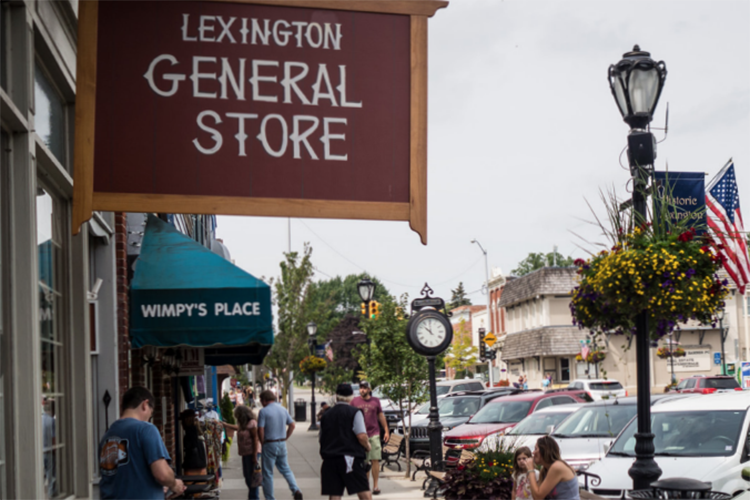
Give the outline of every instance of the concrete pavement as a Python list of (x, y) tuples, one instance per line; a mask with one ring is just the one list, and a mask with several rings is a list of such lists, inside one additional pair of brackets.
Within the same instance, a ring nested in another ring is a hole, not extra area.
[[(320, 493), (320, 468), (322, 460), (319, 454), (318, 431), (307, 431), (309, 422), (298, 422), (295, 432), (287, 443), (290, 466), (294, 473), (305, 500), (323, 499)], [(424, 492), (420, 489), (425, 473), (418, 474), (416, 482), (404, 478), (406, 464), (402, 463), (402, 471), (385, 469), (381, 474), (379, 484), (382, 493), (378, 496), (373, 496), (374, 499), (393, 500), (422, 499)], [(237, 452), (236, 443), (232, 447), (229, 461), (223, 466), (223, 487), (221, 493), (221, 500), (241, 500), (247, 498), (247, 489), (242, 475), (241, 460)], [(274, 481), (276, 498), (280, 500), (290, 500), (292, 495), (283, 477), (275, 470)], [(348, 498), (356, 498), (355, 494)]]

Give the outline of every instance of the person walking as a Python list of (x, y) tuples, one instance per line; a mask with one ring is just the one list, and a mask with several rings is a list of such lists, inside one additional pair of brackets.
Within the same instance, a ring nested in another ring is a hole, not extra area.
[(321, 467), (321, 496), (328, 496), (330, 500), (340, 500), (346, 488), (348, 495), (357, 494), (359, 500), (371, 500), (365, 460), (371, 447), (362, 411), (351, 405), (353, 394), (351, 384), (343, 383), (337, 386), (335, 405), (324, 412), (320, 419), (320, 454), (323, 460)]
[(238, 452), (242, 459), (242, 469), (246, 484), (249, 490), (248, 500), (259, 500), (259, 486), (253, 486), (251, 481), (256, 470), (260, 469), (261, 451), (261, 446), (258, 434), (258, 427), (256, 417), (248, 406), (242, 405), (235, 408), (234, 413), (237, 422)]
[(101, 477), (100, 484), (101, 499), (143, 499), (164, 500), (164, 486), (178, 495), (184, 492), (185, 486), (181, 480), (176, 478), (169, 465), (170, 457), (157, 428), (149, 422), (153, 414), (155, 401), (154, 396), (145, 387), (132, 387), (123, 395), (121, 418), (115, 421), (103, 437), (99, 445), (99, 456)]
[(258, 432), (262, 446), (262, 472), (263, 476), (262, 487), (265, 500), (274, 500), (273, 469), (274, 465), (285, 478), (292, 493), (294, 500), (303, 500), (303, 495), (298, 487), (293, 473), (288, 463), (286, 441), (292, 434), (295, 428), (295, 424), (288, 412), (285, 408), (276, 402), (276, 396), (271, 390), (265, 390), (260, 395), (260, 400), (263, 407), (260, 411), (258, 421)]
[(390, 436), (385, 418), (380, 401), (377, 397), (373, 397), (370, 385), (366, 380), (360, 383), (360, 397), (356, 397), (351, 401), (351, 405), (363, 411), (363, 413), (371, 449), (368, 453), (367, 458), (371, 463), (372, 467), (373, 484), (372, 495), (380, 495), (379, 482), (379, 462), (382, 457), (382, 448), (380, 438), (380, 426), (384, 431), (384, 441), (387, 442)]

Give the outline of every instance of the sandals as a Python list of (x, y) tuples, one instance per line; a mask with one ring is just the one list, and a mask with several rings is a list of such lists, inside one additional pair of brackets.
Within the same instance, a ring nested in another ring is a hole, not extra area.
[(375, 488), (372, 492), (373, 495), (377, 495), (381, 494), (381, 491), (378, 487), (376, 490)]

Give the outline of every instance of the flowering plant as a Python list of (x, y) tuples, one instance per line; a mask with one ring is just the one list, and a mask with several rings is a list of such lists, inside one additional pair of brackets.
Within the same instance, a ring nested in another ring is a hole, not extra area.
[(685, 350), (681, 347), (676, 347), (670, 351), (670, 347), (664, 346), (662, 347), (658, 348), (656, 353), (658, 357), (663, 359), (671, 357), (683, 357), (686, 355)]
[(575, 358), (577, 362), (583, 362), (585, 361), (589, 363), (598, 363), (604, 361), (606, 358), (606, 353), (602, 351), (590, 351), (584, 361), (583, 357), (581, 353), (577, 354)]
[(311, 355), (309, 355), (302, 359), (299, 365), (302, 373), (307, 374), (311, 374), (320, 371), (324, 370), (326, 366), (326, 362), (323, 358)]
[(603, 250), (586, 260), (578, 259), (573, 263), (578, 267), (579, 284), (574, 290), (570, 306), (574, 324), (596, 333), (613, 332), (617, 334), (635, 333), (635, 319), (639, 312), (646, 311), (649, 319), (649, 332), (652, 338), (659, 338), (672, 332), (678, 323), (693, 319), (705, 324), (716, 322), (716, 311), (724, 306), (724, 299), (728, 293), (726, 280), (720, 281), (717, 274), (723, 262), (717, 251), (718, 247), (707, 235), (696, 237), (696, 228), (685, 228), (681, 221), (671, 222), (663, 203), (656, 225), (642, 221), (636, 223), (634, 215), (621, 215), (618, 202), (608, 209), (614, 229), (605, 231), (615, 243), (609, 250)]
[(446, 499), (507, 499), (511, 497), (513, 483), (511, 477), (513, 456), (514, 450), (501, 448), (496, 450), (476, 453), (475, 459), (470, 463), (462, 463), (455, 468), (449, 470), (445, 478), (444, 488)]

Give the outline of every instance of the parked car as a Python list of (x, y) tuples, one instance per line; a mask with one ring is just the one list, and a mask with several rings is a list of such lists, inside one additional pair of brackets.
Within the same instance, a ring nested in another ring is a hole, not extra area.
[(624, 397), (628, 395), (627, 391), (623, 387), (617, 380), (609, 379), (577, 379), (569, 383), (568, 390), (583, 390), (595, 401), (620, 397)]
[(708, 394), (719, 391), (728, 390), (734, 390), (741, 391), (742, 389), (736, 379), (731, 376), (695, 376), (682, 379), (675, 388), (675, 392), (682, 393), (695, 393)]
[[(576, 470), (585, 470), (593, 463), (603, 458), (608, 448), (626, 425), (637, 413), (637, 397), (627, 397), (609, 400), (604, 400), (592, 403), (577, 411), (556, 428), (552, 436), (557, 442), (560, 448), (562, 458)], [(692, 396), (693, 395), (662, 394), (651, 396), (651, 404), (655, 405), (668, 401)]]
[(550, 406), (586, 402), (584, 391), (554, 391), (540, 392), (525, 392), (493, 399), (464, 424), (458, 426), (444, 434), (444, 445), (450, 448), (473, 449), (479, 447), (486, 437), (502, 431), (507, 431), (527, 416), (536, 411)]
[[(734, 496), (750, 488), (750, 482), (742, 478), (741, 472), (750, 459), (747, 436), (750, 425), (750, 392), (746, 391), (729, 392), (695, 397), (689, 397), (668, 401), (651, 409), (655, 453), (654, 459), (662, 471), (661, 478), (687, 477), (711, 483), (713, 491), (720, 491)], [(635, 457), (635, 434), (637, 430), (637, 418), (633, 418), (621, 433), (604, 458), (589, 467), (588, 472), (601, 476), (601, 483), (591, 489), (594, 494), (608, 498), (624, 498), (632, 488), (632, 480), (628, 473)]]
[(455, 379), (453, 380), (448, 380), (436, 383), (436, 388), (437, 396), (439, 397), (454, 393), (465, 391), (479, 391), (485, 389), (484, 383), (480, 380), (474, 379)]
[[(523, 391), (510, 387), (504, 387), (486, 390), (476, 391), (465, 391), (447, 395), (438, 402), (438, 409), (440, 422), (443, 427), (443, 434), (455, 427), (464, 423), (489, 401), (495, 398)], [(428, 429), (429, 415), (417, 423), (412, 423), (410, 438), (410, 450), (429, 450), (429, 438)]]
[(549, 434), (570, 416), (587, 403), (576, 403), (572, 404), (548, 406), (529, 415), (508, 431), (489, 435), (478, 448), (478, 451), (490, 451), (500, 449), (515, 449), (519, 447), (526, 446), (533, 449), (538, 438)]

